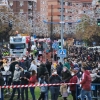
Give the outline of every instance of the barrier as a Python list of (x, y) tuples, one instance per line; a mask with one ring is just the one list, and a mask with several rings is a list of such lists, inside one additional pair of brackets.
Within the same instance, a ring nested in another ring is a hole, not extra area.
[[(99, 94), (100, 92), (100, 84), (91, 84), (91, 92), (92, 96), (91, 94), (92, 98), (93, 99), (97, 99), (95, 100), (100, 99), (100, 94), (98, 96), (98, 92)], [(79, 84), (77, 84), (76, 87), (76, 100), (78, 100), (80, 97), (81, 92), (80, 94), (81, 91), (81, 88)], [(86, 100), (87, 100), (87, 97), (85, 95)]]
[(58, 86), (64, 84), (68, 84), (66, 85), (73, 84), (77, 84), (75, 83), (59, 83), (55, 84), (36, 84), (24, 85), (12, 85), (8, 86), (10, 85), (0, 86), (0, 88), (16, 88), (29, 87), (35, 87), (48, 86)]

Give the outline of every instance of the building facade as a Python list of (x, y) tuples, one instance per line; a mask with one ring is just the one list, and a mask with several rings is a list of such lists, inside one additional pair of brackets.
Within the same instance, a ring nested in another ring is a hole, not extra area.
[[(63, 19), (66, 24), (65, 23), (65, 27), (66, 33), (75, 33), (76, 24), (73, 22), (76, 22), (81, 19), (81, 18), (83, 15), (92, 16), (93, 14), (92, 4), (92, 0), (62, 0), (64, 1), (63, 4)], [(48, 0), (48, 21), (51, 21), (51, 14), (53, 18), (54, 23), (55, 22), (60, 22), (61, 18), (61, 0)]]
[(20, 14), (25, 14), (26, 17), (28, 21), (32, 24), (33, 22), (33, 16), (37, 9), (36, 7), (37, 3), (37, 1), (35, 0), (8, 0), (8, 3), (10, 7), (14, 13), (15, 14), (22, 13)]

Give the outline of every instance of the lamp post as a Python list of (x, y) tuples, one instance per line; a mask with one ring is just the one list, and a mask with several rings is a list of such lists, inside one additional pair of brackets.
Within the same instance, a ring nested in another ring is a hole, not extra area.
[[(63, 0), (61, 0), (61, 23), (60, 21), (61, 25), (61, 48), (63, 51), (63, 27), (64, 23), (63, 18)], [(63, 58), (62, 57), (60, 58), (62, 63), (63, 63)]]
[[(51, 49), (51, 53), (52, 51), (52, 40), (53, 28), (53, 22), (52, 24), (53, 20), (53, 5), (51, 5), (51, 24), (49, 25), (51, 25), (50, 29), (51, 27), (50, 31), (51, 31), (50, 35), (51, 43), (51, 47), (50, 45)], [(52, 55), (51, 54), (51, 56), (52, 56)]]

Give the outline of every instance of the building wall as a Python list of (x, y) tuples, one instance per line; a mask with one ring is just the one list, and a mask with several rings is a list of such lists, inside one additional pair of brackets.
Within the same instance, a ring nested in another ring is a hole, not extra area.
[(8, 3), (10, 7), (13, 11), (15, 14), (16, 14), (20, 13), (25, 14), (25, 15), (31, 24), (32, 24), (34, 12), (38, 9), (36, 9), (37, 5), (36, 7), (37, 1), (35, 0), (36, 1), (32, 0), (31, 1), (27, 0), (19, 0), (21, 1), (17, 0), (8, 0)]
[[(70, 22), (69, 24), (65, 24), (65, 27), (68, 33), (75, 33), (75, 27), (76, 25), (72, 23), (71, 25), (71, 22), (75, 22), (79, 20), (82, 16), (83, 14), (91, 16), (93, 12), (92, 8), (90, 7), (92, 7), (91, 2), (92, 4), (92, 0), (64, 0), (63, 5), (63, 16), (64, 22), (68, 22), (66, 23)], [(61, 4), (60, 0), (48, 0), (48, 21), (51, 21), (51, 11), (52, 13), (53, 21), (56, 22), (60, 22), (61, 18)], [(53, 5), (52, 11), (51, 9), (51, 5)]]

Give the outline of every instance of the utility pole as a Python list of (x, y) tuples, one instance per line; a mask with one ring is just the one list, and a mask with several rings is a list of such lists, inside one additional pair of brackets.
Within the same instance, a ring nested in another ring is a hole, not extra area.
[[(61, 0), (61, 22), (60, 20), (61, 28), (61, 48), (63, 51), (63, 27), (64, 23), (63, 14), (63, 0)], [(63, 63), (63, 58), (62, 57), (60, 58), (62, 63)]]
[(51, 44), (50, 48), (51, 46), (50, 50), (51, 48), (51, 58), (52, 56), (52, 40), (53, 28), (53, 5), (51, 5), (51, 31), (50, 36)]

